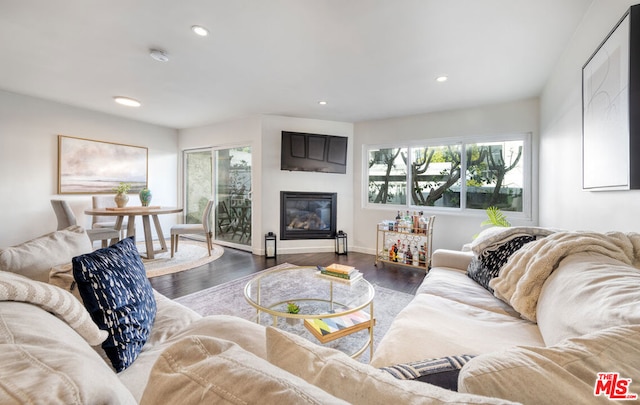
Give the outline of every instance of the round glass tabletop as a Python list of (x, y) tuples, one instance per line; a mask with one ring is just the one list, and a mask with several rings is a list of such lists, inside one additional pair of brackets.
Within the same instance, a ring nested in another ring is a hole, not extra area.
[[(250, 304), (260, 311), (276, 316), (291, 318), (326, 318), (338, 316), (357, 311), (372, 303), (375, 293), (373, 286), (363, 278), (351, 282), (328, 276), (321, 275), (316, 267), (292, 267), (265, 271), (248, 282), (244, 291), (245, 297)], [(300, 310), (296, 313), (290, 313), (288, 304), (294, 303)]]

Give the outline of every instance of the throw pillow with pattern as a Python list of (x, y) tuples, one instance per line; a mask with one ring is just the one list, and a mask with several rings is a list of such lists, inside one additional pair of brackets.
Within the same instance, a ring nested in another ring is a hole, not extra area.
[(493, 294), (493, 289), (489, 287), (489, 283), (492, 278), (496, 277), (498, 273), (495, 273), (485, 266), (479, 258), (473, 257), (467, 268), (467, 276), (476, 282), (489, 291)]
[(536, 240), (536, 236), (519, 236), (521, 237), (516, 237), (504, 243), (492, 250), (487, 250), (479, 257), (484, 266), (497, 274), (502, 266), (506, 263), (511, 256), (523, 246), (528, 243)]
[(487, 250), (478, 258), (474, 257), (470, 263), (467, 270), (467, 275), (472, 279), (492, 293), (495, 291), (489, 285), (490, 280), (497, 277), (501, 268), (515, 252), (528, 243), (536, 240), (536, 236), (520, 236), (512, 239), (498, 246), (492, 250)]
[(451, 356), (435, 359), (431, 359), (395, 365), (381, 368), (381, 370), (386, 371), (398, 379), (409, 380), (413, 380), (430, 383), (453, 391), (457, 391), (457, 382), (460, 369), (470, 360), (476, 356), (468, 355), (461, 355), (459, 356)]
[(72, 258), (73, 273), (81, 297), (86, 308), (99, 328), (107, 331), (110, 337), (101, 345), (116, 371), (122, 371), (132, 364), (137, 357), (148, 338), (156, 315), (156, 304), (152, 288), (148, 279), (133, 237), (129, 237), (107, 248), (100, 249), (88, 254)]

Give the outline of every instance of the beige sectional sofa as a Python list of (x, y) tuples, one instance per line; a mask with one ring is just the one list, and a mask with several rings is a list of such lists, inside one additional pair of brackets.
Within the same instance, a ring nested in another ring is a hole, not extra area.
[[(463, 366), (458, 375), (458, 391), (506, 399), (527, 404), (613, 403), (640, 395), (640, 234), (547, 231), (540, 228), (515, 227), (486, 230), (472, 243), (469, 251), (436, 250), (432, 259), (432, 267), (411, 303), (398, 315), (376, 349), (370, 365), (380, 367), (462, 354), (476, 356)], [(496, 253), (516, 237), (529, 237), (533, 239), (508, 256), (499, 273), (485, 286), (469, 277), (470, 265)], [(605, 373), (629, 384), (617, 394), (613, 391), (610, 377), (599, 377), (598, 373)]]
[(0, 404), (40, 403), (55, 404), (188, 404), (211, 403), (276, 404), (337, 404), (341, 403), (382, 404), (395, 403), (418, 404), (503, 404), (511, 401), (449, 391), (423, 382), (397, 380), (386, 372), (358, 362), (339, 352), (319, 346), (296, 336), (231, 316), (215, 316), (203, 317), (155, 292), (155, 318), (148, 338), (137, 358), (123, 371), (116, 373), (99, 345), (108, 333), (98, 328), (75, 293), (75, 282), (68, 265), (71, 259), (92, 251), (83, 228), (74, 227), (42, 236), (15, 247), (0, 249)]

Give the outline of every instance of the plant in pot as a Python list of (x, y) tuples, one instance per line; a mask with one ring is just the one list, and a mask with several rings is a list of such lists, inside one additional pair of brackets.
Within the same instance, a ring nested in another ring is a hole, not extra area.
[(126, 206), (128, 202), (129, 198), (127, 194), (131, 188), (131, 184), (125, 182), (121, 182), (118, 186), (113, 189), (116, 193), (114, 200), (117, 206), (117, 207), (121, 208)]
[[(291, 314), (298, 314), (300, 310), (300, 308), (295, 302), (289, 301), (291, 302), (287, 302), (287, 312)], [(295, 324), (298, 319), (292, 318), (287, 318), (287, 323), (291, 324)]]

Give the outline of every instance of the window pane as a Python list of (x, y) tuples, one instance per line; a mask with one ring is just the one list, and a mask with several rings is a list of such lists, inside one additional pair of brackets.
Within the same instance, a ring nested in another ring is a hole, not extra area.
[(219, 216), (217, 225), (215, 239), (222, 241), (251, 246), (251, 216), (252, 212), (251, 191), (252, 159), (251, 146), (217, 150), (215, 155), (216, 167), (216, 188), (218, 207), (216, 212)]
[(523, 140), (518, 141), (498, 142), (471, 144), (467, 145), (467, 166), (466, 179), (467, 189), (466, 200), (467, 208), (478, 209), (485, 209), (490, 206), (496, 206), (505, 211), (511, 211), (522, 212), (522, 201), (524, 181)]
[(407, 170), (406, 160), (407, 158), (407, 148), (392, 148), (390, 149), (373, 149), (369, 150), (368, 164), (368, 202), (379, 204), (406, 204)]
[(412, 148), (412, 187), (412, 204), (419, 206), (435, 206), (460, 208), (461, 145), (448, 145), (443, 146)]

